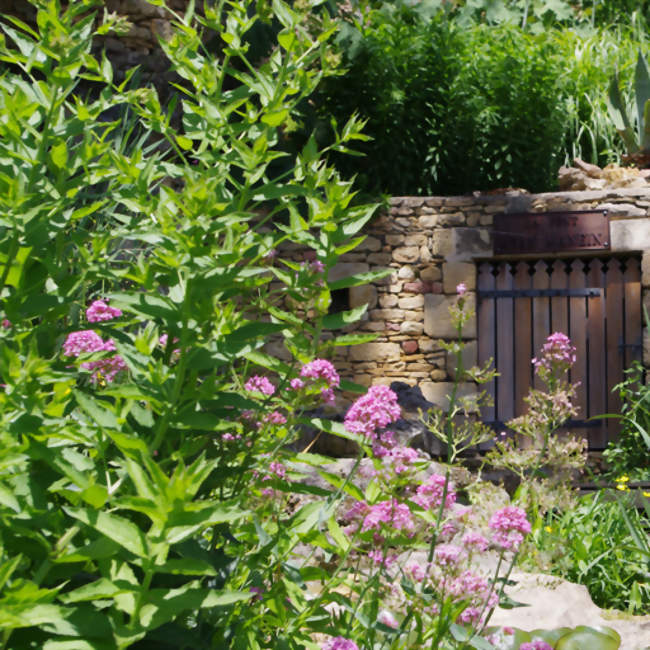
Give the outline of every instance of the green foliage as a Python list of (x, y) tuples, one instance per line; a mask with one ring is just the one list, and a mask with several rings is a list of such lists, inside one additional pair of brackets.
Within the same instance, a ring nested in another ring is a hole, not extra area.
[[(299, 404), (286, 400), (286, 390), (269, 400), (241, 388), (254, 367), (269, 367), (284, 385), (301, 362), (327, 349), (319, 341), (330, 298), (322, 273), (268, 256), (286, 241), (313, 250), (327, 271), (373, 212), (375, 206), (353, 206), (351, 186), (327, 165), (312, 139), (278, 177), (271, 163), (285, 155), (278, 146), (282, 129), (319, 80), (324, 44), (334, 31), (330, 24), (314, 38), (304, 29), (304, 16), (279, 0), (262, 8), (282, 25), (272, 54), (256, 68), (248, 64), (242, 38), (259, 19), (248, 2), (205, 7), (205, 17), (177, 16), (175, 34), (164, 48), (180, 78), (182, 132), (172, 126), (173, 105), (164, 110), (154, 89), (113, 83), (110, 62), (90, 56), (92, 35), (119, 27), (105, 16), (96, 28), (95, 2), (84, 0), (62, 9), (57, 2), (37, 2), (37, 30), (10, 17), (3, 17), (0, 56), (0, 290), (4, 322), (0, 332), (0, 566), (0, 648), (88, 649), (234, 647), (305, 647), (307, 630), (324, 626), (297, 585), (303, 576), (327, 580), (328, 573), (297, 567), (289, 578), (280, 578), (289, 553), (302, 539), (331, 522), (334, 499), (296, 508), (289, 517), (252, 488), (294, 430), (291, 419), (315, 399), (307, 393)], [(60, 350), (69, 333), (91, 328), (112, 342), (107, 349), (71, 359)], [(106, 297), (124, 316), (109, 322), (85, 323), (84, 308), (96, 297)], [(262, 346), (278, 335), (296, 359), (288, 365), (262, 352)], [(199, 32), (211, 31), (224, 42), (221, 56), (204, 53)], [(283, 310), (286, 297), (314, 306), (311, 320)], [(268, 584), (270, 609), (252, 608), (252, 586)], [(118, 353), (126, 366), (114, 381), (104, 372), (105, 363)], [(356, 122), (349, 122), (333, 147), (342, 148), (359, 136)], [(291, 422), (275, 426), (263, 419), (268, 408), (282, 408)], [(288, 595), (297, 609), (311, 612), (289, 626)], [(322, 536), (314, 542), (335, 553), (341, 549)], [(252, 422), (241, 415), (248, 408)]]
[(650, 530), (650, 512), (642, 513), (634, 508), (631, 493), (616, 498), (614, 494), (603, 491), (592, 495), (583, 496), (577, 506), (564, 512), (549, 513), (545, 526), (535, 531), (534, 538), (545, 565), (552, 573), (586, 586), (594, 602), (602, 608), (613, 608), (639, 614), (647, 612), (650, 605), (650, 550), (646, 544)]
[[(553, 14), (548, 3), (540, 3), (539, 30), (522, 29), (519, 20), (489, 20), (476, 22), (475, 11), (482, 16), (511, 11), (513, 3), (465, 3), (455, 8), (432, 1), (411, 6), (407, 3), (384, 3), (371, 8), (364, 4), (345, 22), (338, 39), (342, 58), (342, 74), (326, 78), (315, 99), (316, 107), (303, 107), (307, 124), (316, 123), (320, 142), (328, 142), (337, 125), (356, 113), (367, 122), (365, 132), (373, 139), (356, 147), (366, 155), (360, 159), (335, 158), (339, 168), (350, 174), (355, 173), (362, 187), (372, 193), (411, 194), (452, 194), (514, 186), (534, 191), (555, 190), (558, 167), (579, 157), (602, 166), (619, 160), (624, 148), (606, 110), (609, 79), (618, 66), (626, 72), (645, 40), (645, 22), (640, 18), (613, 28), (561, 27), (554, 19), (550, 30), (543, 21)], [(530, 3), (530, 20), (534, 16), (536, 3)]]
[(609, 93), (610, 105), (610, 114), (619, 134), (625, 143), (629, 155), (639, 154), (650, 155), (650, 75), (647, 62), (641, 51), (639, 51), (636, 64), (634, 80), (635, 84), (634, 101), (636, 108), (636, 115), (631, 118), (623, 95), (621, 91), (618, 73), (615, 73), (611, 80)]
[(611, 441), (603, 454), (608, 466), (608, 472), (616, 478), (627, 473), (633, 478), (643, 479), (647, 478), (647, 470), (650, 465), (650, 388), (641, 382), (644, 370), (640, 364), (636, 364), (628, 372), (627, 378), (617, 387), (623, 404), (621, 413), (622, 423), (621, 431), (615, 440)]

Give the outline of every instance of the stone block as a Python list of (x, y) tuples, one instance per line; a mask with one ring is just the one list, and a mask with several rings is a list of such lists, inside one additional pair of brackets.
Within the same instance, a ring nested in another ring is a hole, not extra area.
[(354, 361), (398, 361), (401, 355), (400, 344), (385, 342), (372, 342), (353, 346), (350, 349), (350, 359)]
[(349, 290), (349, 304), (351, 309), (362, 305), (367, 304), (369, 310), (377, 306), (377, 290), (375, 286), (371, 285), (363, 285), (361, 286), (351, 287)]
[(402, 266), (397, 273), (397, 277), (402, 280), (413, 280), (415, 277), (415, 273), (411, 266)]
[(454, 234), (452, 229), (440, 229), (433, 232), (432, 238), (431, 251), (434, 256), (447, 258), (453, 254), (455, 250), (454, 247)]
[(392, 256), (393, 260), (399, 262), (416, 262), (419, 260), (420, 254), (418, 247), (414, 246), (406, 246), (397, 248), (393, 251)]
[(475, 290), (476, 286), (476, 269), (474, 264), (465, 262), (448, 262), (443, 264), (442, 272), (443, 280), (443, 292), (449, 294), (455, 294), (457, 285), (463, 282), (468, 290)]
[(375, 309), (369, 312), (370, 318), (372, 320), (386, 320), (402, 322), (406, 318), (406, 314), (403, 310), (395, 309)]
[(433, 257), (427, 244), (420, 247), (420, 263), (427, 263), (432, 261)]
[(408, 355), (415, 354), (418, 350), (418, 345), (417, 341), (413, 340), (409, 340), (402, 342), (402, 349), (404, 353)]
[(476, 257), (488, 257), (492, 256), (492, 246), (490, 234), (488, 230), (484, 228), (456, 228), (449, 230), (452, 234), (452, 244), (450, 253), (444, 257), (449, 261), (471, 261)]
[(399, 330), (401, 334), (414, 335), (421, 335), (423, 332), (423, 322), (405, 321), (399, 325)]
[(406, 282), (403, 287), (403, 292), (423, 294), (431, 292), (431, 285), (421, 281), (415, 282)]
[(460, 226), (465, 225), (465, 215), (459, 211), (454, 213), (446, 213), (439, 215), (438, 224), (443, 227)]
[(368, 262), (372, 264), (381, 266), (385, 266), (390, 264), (392, 260), (392, 256), (390, 252), (374, 252), (369, 254), (367, 258)]
[(422, 308), (424, 304), (424, 296), (420, 294), (421, 295), (417, 295), (401, 298), (399, 299), (398, 304), (399, 308), (409, 310)]
[(428, 243), (428, 239), (427, 235), (423, 234), (413, 234), (405, 236), (404, 241), (404, 245), (408, 247), (415, 246), (419, 247)]
[[(455, 303), (457, 297), (441, 294), (428, 294), (424, 296), (424, 332), (429, 336), (436, 339), (452, 339), (456, 338), (457, 334), (456, 328), (453, 326), (449, 312), (449, 307)], [(476, 338), (476, 318), (475, 315), (465, 324), (463, 331), (463, 338), (472, 339)], [(467, 294), (466, 299), (466, 309), (470, 309), (475, 312), (475, 294)]]
[(631, 203), (603, 203), (598, 206), (598, 209), (607, 210), (610, 217), (642, 217), (647, 215), (647, 211)]
[[(425, 381), (418, 383), (422, 393), (426, 399), (444, 410), (449, 409), (449, 396), (453, 388), (453, 382), (429, 382)], [(477, 389), (475, 383), (459, 383), (457, 394), (458, 398), (470, 398), (477, 395)]]
[(330, 269), (328, 277), (330, 282), (334, 282), (353, 275), (361, 273), (368, 272), (370, 268), (367, 263), (338, 263), (331, 269)]
[(378, 238), (370, 236), (366, 236), (365, 240), (360, 244), (356, 248), (356, 250), (367, 251), (375, 252), (381, 250), (382, 244)]
[(391, 235), (386, 235), (385, 239), (387, 244), (391, 246), (395, 246), (395, 247), (403, 245), (404, 241), (405, 235), (401, 234), (389, 234)]
[(420, 228), (425, 229), (432, 229), (438, 226), (439, 215), (431, 209), (431, 213), (426, 213), (421, 215), (418, 219), (418, 224)]
[(379, 304), (381, 308), (388, 309), (392, 308), (397, 306), (398, 302), (398, 298), (396, 294), (384, 294), (379, 297)]
[[(477, 350), (477, 343), (475, 340), (467, 342), (462, 352), (461, 357), (463, 366), (465, 370), (477, 365), (478, 361)], [(452, 352), (447, 352), (447, 368), (449, 376), (454, 380), (456, 377), (456, 355)]]
[(432, 265), (422, 268), (420, 271), (420, 278), (423, 282), (430, 283), (435, 282), (440, 280), (442, 276), (442, 272), (440, 266), (436, 265)]
[(611, 251), (645, 250), (650, 249), (650, 219), (619, 219), (610, 222)]

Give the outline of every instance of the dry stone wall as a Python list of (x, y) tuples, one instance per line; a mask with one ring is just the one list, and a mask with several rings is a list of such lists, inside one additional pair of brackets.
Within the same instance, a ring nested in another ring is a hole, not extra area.
[[(390, 276), (371, 285), (350, 290), (349, 307), (368, 303), (368, 311), (362, 322), (355, 326), (356, 331), (377, 333), (377, 341), (343, 349), (336, 362), (341, 374), (362, 385), (387, 384), (398, 381), (419, 387), (427, 400), (444, 408), (454, 373), (453, 364), (440, 345), (440, 340), (452, 340), (455, 335), (448, 313), (449, 306), (456, 300), (456, 286), (462, 282), (468, 289), (466, 297), (473, 307), (476, 300), (476, 261), (493, 257), (492, 230), (494, 215), (500, 213), (539, 212), (607, 209), (610, 218), (611, 252), (642, 251), (643, 302), (650, 307), (650, 189), (629, 189), (532, 194), (520, 192), (449, 197), (393, 197), (388, 212), (377, 217), (366, 229), (366, 241), (351, 253), (346, 254), (330, 274), (331, 281), (354, 273), (390, 268), (392, 272)], [(468, 344), (465, 353), (465, 366), (477, 364), (477, 330), (474, 318), (463, 331)], [(650, 341), (645, 338), (644, 361), (650, 365)], [(461, 386), (462, 393), (469, 395), (477, 388), (469, 383)], [(295, 259), (300, 259), (301, 253), (297, 248), (291, 253)]]

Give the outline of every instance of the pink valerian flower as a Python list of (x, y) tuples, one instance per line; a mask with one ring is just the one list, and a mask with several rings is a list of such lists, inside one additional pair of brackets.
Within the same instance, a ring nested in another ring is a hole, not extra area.
[(413, 581), (418, 582), (424, 581), (427, 576), (427, 572), (423, 566), (417, 562), (413, 561), (406, 565), (405, 569), (405, 573), (411, 577)]
[[(107, 351), (115, 351), (115, 345), (112, 339), (105, 341), (92, 330), (81, 330), (69, 334), (63, 345), (63, 351), (66, 356), (77, 357), (81, 355)], [(81, 362), (81, 368), (93, 372), (93, 382), (103, 379), (111, 383), (118, 374), (127, 370), (126, 364), (120, 355), (110, 357), (93, 361)]]
[(104, 300), (94, 300), (86, 311), (86, 317), (88, 321), (93, 323), (103, 321), (108, 321), (118, 317), (122, 316), (122, 311), (119, 309), (111, 307)]
[(524, 536), (531, 532), (531, 525), (528, 521), (524, 510), (516, 506), (506, 506), (495, 513), (490, 519), (488, 526), (494, 531), (493, 540), (495, 544), (505, 550), (516, 550), (523, 540)]
[(128, 368), (123, 358), (119, 355), (118, 355), (94, 361), (82, 362), (80, 367), (93, 373), (92, 379), (96, 382), (102, 379), (109, 383), (113, 381), (120, 372), (126, 372)]
[(399, 623), (395, 617), (392, 613), (386, 610), (383, 610), (378, 613), (377, 620), (385, 625), (394, 629), (399, 628)]
[(301, 368), (300, 375), (303, 378), (310, 378), (315, 380), (322, 379), (329, 388), (335, 388), (339, 386), (340, 382), (340, 378), (332, 363), (324, 359), (314, 359), (314, 360), (306, 364)]
[(287, 420), (283, 414), (276, 410), (271, 412), (264, 416), (263, 421), (267, 423), (273, 424), (280, 425), (286, 424)]
[(454, 520), (444, 522), (440, 530), (438, 537), (439, 541), (444, 542), (452, 540), (456, 535), (459, 531), (459, 526)]
[(434, 550), (434, 558), (439, 566), (457, 566), (460, 561), (465, 557), (465, 553), (461, 547), (451, 544), (438, 544)]
[(495, 591), (491, 588), (490, 582), (483, 576), (476, 574), (469, 570), (465, 570), (458, 576), (449, 580), (444, 582), (445, 593), (455, 601), (467, 601), (470, 606), (480, 607), (488, 610), (494, 607), (498, 604), (498, 596)]
[(538, 372), (542, 368), (550, 372), (562, 372), (567, 370), (576, 362), (576, 348), (572, 345), (568, 336), (560, 332), (555, 332), (548, 337), (542, 348), (540, 358), (534, 358), (532, 362)]
[(249, 592), (255, 594), (253, 598), (252, 599), (253, 602), (259, 600), (261, 600), (264, 593), (264, 591), (261, 587), (253, 586), (249, 588)]
[(81, 330), (69, 334), (63, 344), (63, 351), (66, 356), (77, 357), (81, 354), (98, 352), (104, 350), (104, 341), (97, 333), (92, 330)]
[(394, 564), (397, 559), (397, 555), (392, 555), (384, 554), (383, 550), (377, 549), (371, 549), (367, 554), (369, 559), (371, 559), (375, 564), (383, 566), (388, 569)]
[(415, 524), (410, 509), (406, 504), (400, 503), (395, 499), (390, 499), (370, 506), (368, 511), (363, 520), (361, 531), (364, 532), (370, 530), (380, 530), (384, 525), (394, 529), (396, 531), (405, 531), (408, 533), (414, 532)]
[(12, 325), (11, 321), (6, 318), (3, 318), (0, 322), (1, 326), (6, 329), (9, 329)]
[(234, 434), (227, 432), (221, 435), (221, 437), (224, 442), (230, 442), (241, 439), (241, 434)]
[(464, 547), (471, 552), (477, 551), (480, 552), (485, 552), (489, 546), (489, 541), (482, 534), (471, 531), (464, 535), (461, 541)]
[(244, 386), (245, 389), (250, 392), (257, 392), (269, 396), (273, 395), (275, 391), (275, 386), (271, 383), (267, 377), (255, 375), (248, 379)]
[(392, 464), (392, 468), (395, 474), (401, 474), (411, 469), (411, 465), (421, 459), (419, 452), (413, 448), (401, 446), (396, 446), (389, 450), (383, 459), (384, 464)]
[(299, 378), (294, 378), (290, 380), (290, 386), (292, 390), (299, 390), (303, 388), (305, 384), (304, 381)]
[(552, 646), (540, 639), (536, 639), (531, 642), (524, 642), (519, 646), (519, 650), (553, 650)]
[(355, 401), (346, 414), (344, 422), (346, 428), (349, 432), (363, 435), (369, 438), (377, 438), (380, 430), (401, 417), (401, 410), (397, 402), (397, 396), (389, 387), (382, 385), (376, 385), (369, 388), (366, 394)]
[(281, 463), (276, 461), (272, 461), (269, 466), (269, 471), (270, 473), (265, 476), (263, 480), (269, 480), (274, 476), (281, 479), (286, 479), (286, 467)]
[(321, 650), (359, 650), (358, 646), (354, 641), (345, 638), (341, 636), (337, 636), (332, 638), (327, 641), (321, 646)]
[(456, 293), (457, 293), (459, 297), (463, 297), (465, 294), (467, 290), (466, 284), (461, 282), (457, 285), (456, 289)]
[(468, 607), (461, 612), (458, 616), (457, 621), (462, 624), (475, 624), (479, 622), (481, 615), (482, 610), (476, 607)]
[[(442, 502), (446, 480), (444, 476), (436, 474), (432, 474), (425, 482), (418, 486), (416, 493), (412, 500), (423, 508), (427, 510), (439, 507)], [(447, 492), (445, 498), (445, 507), (449, 508), (456, 502), (456, 494), (451, 483), (447, 483)]]
[(323, 263), (319, 260), (314, 260), (310, 262), (310, 268), (313, 272), (318, 273), (322, 273), (325, 269), (325, 267)]

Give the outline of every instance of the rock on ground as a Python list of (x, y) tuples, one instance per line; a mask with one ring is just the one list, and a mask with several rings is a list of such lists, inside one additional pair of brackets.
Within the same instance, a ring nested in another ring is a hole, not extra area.
[(561, 627), (575, 627), (580, 625), (595, 626), (607, 626), (616, 630), (621, 637), (621, 650), (642, 650), (650, 645), (650, 616), (633, 616), (602, 610), (594, 604), (585, 586), (574, 584), (557, 577), (540, 574), (529, 574), (514, 571), (510, 578), (518, 583), (506, 589), (506, 593), (515, 601), (529, 604), (528, 607), (509, 609), (496, 608), (489, 625), (516, 627), (528, 631), (535, 629), (551, 629)]

